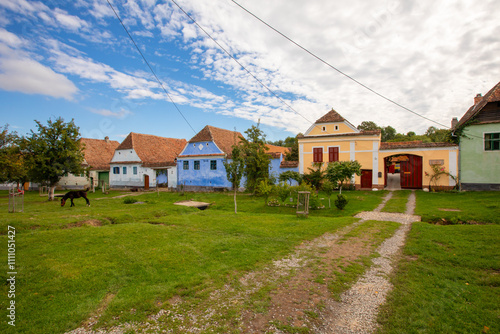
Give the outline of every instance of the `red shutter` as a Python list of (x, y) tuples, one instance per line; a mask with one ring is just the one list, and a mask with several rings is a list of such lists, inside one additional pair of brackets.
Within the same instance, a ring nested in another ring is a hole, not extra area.
[(323, 162), (323, 152), (322, 148), (313, 148), (313, 162)]
[(339, 148), (337, 147), (329, 147), (329, 162), (339, 161)]

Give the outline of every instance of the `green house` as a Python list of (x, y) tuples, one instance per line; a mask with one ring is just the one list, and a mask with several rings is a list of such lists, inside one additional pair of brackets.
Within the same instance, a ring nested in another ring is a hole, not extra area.
[(459, 138), (459, 176), (462, 190), (495, 190), (500, 191), (500, 81), (485, 95), (478, 94), (474, 99), (474, 104), (464, 115), (453, 128), (455, 133)]

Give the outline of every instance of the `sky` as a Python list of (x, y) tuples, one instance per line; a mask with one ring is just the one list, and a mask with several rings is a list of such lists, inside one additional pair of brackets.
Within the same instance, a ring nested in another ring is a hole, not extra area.
[(424, 133), (429, 126), (449, 127), (452, 117), (461, 117), (472, 104), (476, 93), (486, 94), (500, 79), (500, 23), (496, 1), (402, 0), (363, 1), (359, 0), (311, 1), (285, 0), (235, 0), (240, 5), (330, 65), (385, 97), (437, 123), (422, 118), (382, 98), (318, 60), (257, 20), (231, 0), (164, 0), (109, 0), (151, 67), (152, 73), (106, 0), (44, 1), (16, 0), (0, 0), (0, 125), (9, 124), (9, 129), (23, 135), (36, 128), (35, 120), (42, 122), (60, 117), (67, 121), (74, 119), (83, 137), (122, 141), (130, 132), (189, 139), (207, 125), (243, 132), (259, 122), (268, 140), (277, 140), (305, 132), (313, 122), (333, 108), (355, 126), (364, 121), (373, 121), (381, 126), (391, 125), (399, 132)]

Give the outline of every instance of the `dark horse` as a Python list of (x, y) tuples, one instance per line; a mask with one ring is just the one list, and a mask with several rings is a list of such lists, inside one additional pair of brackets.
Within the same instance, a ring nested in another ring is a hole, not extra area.
[(88, 188), (84, 190), (71, 191), (65, 194), (63, 198), (61, 200), (61, 206), (64, 206), (67, 199), (70, 199), (71, 201), (71, 207), (75, 206), (73, 202), (73, 199), (78, 198), (83, 198), (86, 200), (87, 204), (87, 206), (90, 206), (90, 203), (87, 197), (87, 191), (90, 189)]

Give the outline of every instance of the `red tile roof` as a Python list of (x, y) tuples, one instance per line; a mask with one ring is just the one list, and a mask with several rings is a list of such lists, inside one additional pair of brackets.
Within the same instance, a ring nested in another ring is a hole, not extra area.
[(423, 148), (444, 147), (450, 147), (459, 146), (457, 145), (452, 143), (444, 142), (427, 142), (425, 143), (421, 141), (411, 141), (407, 142), (382, 142), (380, 145), (380, 150), (404, 149), (413, 148)]
[(141, 160), (144, 167), (153, 167), (176, 166), (175, 159), (179, 153), (183, 150), (187, 142), (185, 139), (168, 138), (151, 135), (134, 133), (132, 131), (127, 137), (117, 148), (117, 150), (130, 149), (134, 149)]
[(110, 162), (114, 154), (116, 148), (120, 145), (118, 141), (110, 141), (109, 139), (99, 140), (100, 139), (81, 138), (80, 143), (84, 145), (84, 151), (85, 161), (88, 166), (90, 166), (90, 170), (109, 170), (110, 166)]
[(485, 107), (487, 103), (492, 102), (496, 102), (500, 101), (500, 81), (477, 103), (470, 107), (469, 109), (459, 121), (455, 127), (457, 129), (475, 116)]
[(346, 120), (338, 113), (332, 108), (332, 110), (327, 113), (317, 120), (316, 121), (315, 123), (323, 123), (342, 122)]
[(213, 141), (217, 146), (220, 149), (226, 154), (230, 154), (232, 150), (232, 145), (239, 143), (240, 139), (238, 138), (243, 137), (240, 132), (227, 130), (207, 125), (199, 132), (195, 136), (189, 140), (189, 143), (206, 142)]

